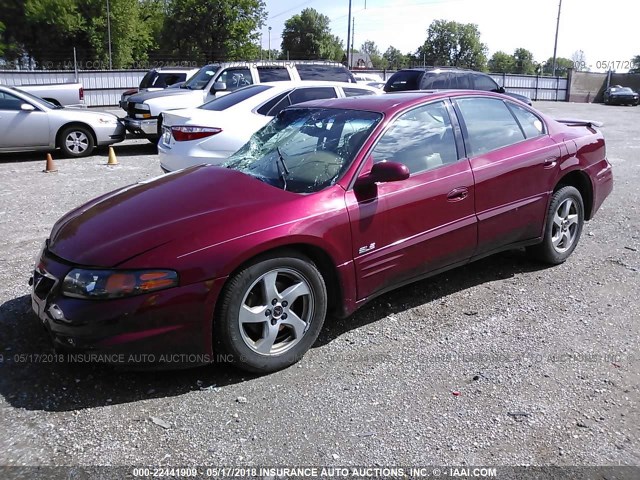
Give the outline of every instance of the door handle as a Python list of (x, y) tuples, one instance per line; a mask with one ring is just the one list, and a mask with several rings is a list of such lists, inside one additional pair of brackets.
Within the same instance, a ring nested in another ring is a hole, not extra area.
[(451, 202), (455, 202), (460, 201), (464, 199), (468, 196), (468, 189), (465, 187), (457, 187), (450, 191), (447, 195), (447, 200)]
[(557, 164), (557, 158), (555, 157), (550, 157), (546, 159), (545, 159), (543, 163), (543, 167), (546, 169), (550, 169), (556, 166)]

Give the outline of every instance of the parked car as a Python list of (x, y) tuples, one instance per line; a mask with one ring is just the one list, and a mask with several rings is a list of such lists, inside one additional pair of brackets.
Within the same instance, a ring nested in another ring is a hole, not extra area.
[(367, 84), (370, 82), (383, 82), (383, 79), (378, 74), (358, 72), (353, 72), (354, 77), (357, 82), (359, 83), (363, 83)]
[(84, 91), (82, 84), (78, 83), (63, 83), (60, 84), (19, 85), (15, 87), (23, 91), (29, 93), (43, 99), (48, 102), (57, 106), (85, 108)]
[(129, 133), (157, 142), (161, 132), (157, 121), (160, 113), (171, 109), (197, 107), (215, 98), (242, 87), (258, 83), (281, 81), (314, 80), (356, 82), (352, 74), (346, 67), (338, 63), (306, 61), (260, 61), (256, 62), (239, 62), (212, 64), (202, 68), (178, 89), (166, 89), (162, 91), (137, 94), (130, 97), (126, 105), (127, 117), (123, 120)]
[(83, 157), (92, 153), (94, 147), (113, 144), (124, 140), (126, 132), (123, 125), (114, 114), (75, 108), (67, 108), (54, 105), (42, 99), (12, 87), (0, 87), (0, 152), (43, 150), (61, 149), (65, 155), (72, 157)]
[(196, 108), (166, 111), (161, 116), (163, 134), (158, 144), (158, 150), (161, 168), (167, 172), (202, 163), (219, 164), (245, 144), (256, 131), (262, 127), (287, 106), (311, 100), (326, 98), (338, 98), (383, 93), (379, 90), (358, 84), (340, 82), (290, 81), (256, 84), (239, 89)]
[(500, 86), (492, 77), (484, 73), (468, 70), (443, 67), (435, 68), (429, 67), (427, 68), (414, 68), (401, 70), (395, 73), (388, 79), (384, 88), (385, 92), (392, 92), (416, 90), (469, 89), (503, 93), (528, 105), (532, 105), (531, 99), (527, 96), (505, 91), (504, 87)]
[(270, 373), (298, 361), (317, 339), (328, 311), (343, 317), (388, 290), (506, 249), (528, 246), (532, 255), (550, 264), (564, 263), (577, 246), (585, 220), (591, 220), (613, 188), (612, 168), (606, 157), (604, 136), (589, 122), (560, 123), (508, 97), (487, 92), (443, 91), (309, 101), (283, 110), (222, 166), (201, 165), (123, 188), (97, 198), (65, 215), (56, 223), (37, 260), (33, 278), (32, 306), (58, 346), (104, 354), (140, 354), (175, 367), (178, 359), (200, 364), (213, 358), (213, 352), (247, 370)]
[(140, 83), (138, 88), (125, 91), (121, 96), (119, 104), (122, 109), (127, 110), (127, 101), (130, 96), (139, 93), (151, 91), (159, 91), (177, 84), (181, 84), (192, 77), (198, 70), (197, 68), (193, 69), (174, 67), (169, 68), (160, 68), (152, 69), (146, 73)]
[(640, 102), (640, 95), (628, 87), (624, 87), (617, 85), (606, 89), (604, 93), (604, 103), (608, 105), (628, 105), (637, 106)]

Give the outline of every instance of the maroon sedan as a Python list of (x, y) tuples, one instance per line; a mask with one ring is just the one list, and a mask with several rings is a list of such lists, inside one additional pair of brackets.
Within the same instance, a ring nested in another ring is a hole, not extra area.
[(509, 97), (485, 92), (451, 91), (437, 93), (409, 93), (310, 102), (283, 111), (222, 166), (197, 166), (106, 194), (70, 212), (56, 223), (34, 268), (32, 306), (58, 346), (101, 354), (109, 361), (149, 361), (174, 366), (205, 363), (221, 357), (244, 369), (261, 372), (275, 371), (296, 362), (315, 342), (328, 311), (344, 317), (383, 292), (506, 249), (525, 246), (537, 259), (554, 264), (564, 262), (576, 247), (585, 221), (592, 218), (613, 187), (612, 168), (606, 158), (604, 136), (587, 121), (555, 121)]

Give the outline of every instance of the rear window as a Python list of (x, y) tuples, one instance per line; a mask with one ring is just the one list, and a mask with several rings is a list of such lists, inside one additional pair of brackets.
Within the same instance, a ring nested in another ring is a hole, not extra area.
[(197, 108), (212, 111), (220, 111), (225, 110), (237, 104), (273, 87), (270, 86), (262, 84), (258, 84), (236, 90), (231, 93), (221, 96)]
[(176, 83), (181, 82), (186, 80), (186, 73), (160, 73), (156, 78), (151, 86), (159, 88), (165, 88)]
[(400, 71), (393, 74), (387, 82), (384, 88), (385, 92), (399, 91), (414, 90), (418, 90), (420, 78), (424, 72), (407, 70), (408, 71)]
[(345, 67), (319, 64), (296, 64), (296, 68), (301, 79), (302, 80), (321, 80), (347, 82), (354, 82), (353, 76)]
[(260, 80), (262, 82), (287, 81), (291, 79), (289, 73), (287, 69), (283, 67), (259, 67), (257, 68)]

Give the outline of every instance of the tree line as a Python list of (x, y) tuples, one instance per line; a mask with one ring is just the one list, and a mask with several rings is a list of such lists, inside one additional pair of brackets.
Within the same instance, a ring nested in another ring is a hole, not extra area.
[[(280, 49), (264, 50), (260, 31), (268, 17), (264, 0), (108, 0), (109, 12), (107, 17), (107, 0), (0, 0), (0, 66), (19, 65), (29, 68), (60, 68), (61, 61), (71, 61), (74, 48), (78, 60), (92, 59), (93, 68), (129, 68), (160, 61), (164, 64), (186, 64), (198, 66), (212, 60), (297, 59), (322, 59), (345, 62), (347, 58), (343, 41), (331, 33), (329, 17), (312, 8), (306, 8), (285, 22)], [(500, 50), (487, 58), (488, 47), (482, 42), (477, 25), (445, 20), (434, 20), (427, 29), (425, 41), (412, 52), (404, 53), (391, 45), (382, 53), (373, 40), (366, 40), (352, 52), (367, 54), (374, 69), (396, 69), (424, 65), (457, 67), (499, 73), (535, 74), (548, 75), (553, 74), (553, 58), (538, 64), (529, 50), (518, 47), (512, 54)], [(568, 69), (587, 70), (588, 66), (583, 52), (577, 51), (569, 58), (556, 58), (556, 75), (566, 75)], [(640, 72), (640, 55), (634, 58), (634, 69)]]

